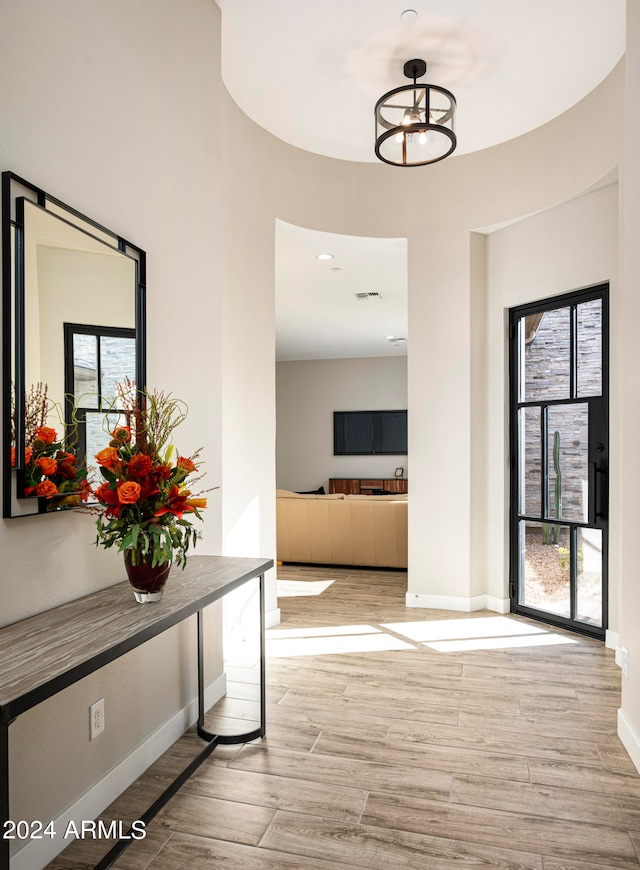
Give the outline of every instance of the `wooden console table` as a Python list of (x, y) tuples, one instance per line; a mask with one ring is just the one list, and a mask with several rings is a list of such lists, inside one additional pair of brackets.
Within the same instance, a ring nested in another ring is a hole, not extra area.
[(408, 480), (404, 478), (397, 478), (385, 479), (375, 478), (359, 479), (347, 478), (338, 479), (334, 478), (329, 480), (329, 493), (342, 493), (350, 495), (373, 495), (377, 493), (383, 492), (395, 494), (403, 494), (408, 493)]
[[(219, 744), (244, 743), (265, 735), (266, 725), (264, 587), (264, 573), (274, 565), (273, 560), (254, 558), (191, 556), (184, 571), (172, 570), (162, 601), (151, 604), (137, 604), (127, 581), (0, 629), (0, 823), (2, 832), (10, 817), (9, 786), (9, 725), (24, 712), (193, 615), (197, 614), (198, 710), (197, 732), (206, 744), (196, 757), (140, 818), (146, 825)], [(204, 730), (203, 608), (254, 578), (259, 578), (260, 600), (260, 726), (252, 732), (236, 735), (217, 735)], [(122, 838), (95, 867), (103, 870), (111, 866), (132, 840)], [(0, 841), (0, 870), (8, 870), (10, 863), (9, 839)]]

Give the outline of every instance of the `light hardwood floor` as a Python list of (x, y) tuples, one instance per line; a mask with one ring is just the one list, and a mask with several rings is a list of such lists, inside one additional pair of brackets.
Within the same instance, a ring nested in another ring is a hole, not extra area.
[[(640, 868), (640, 778), (615, 733), (621, 674), (603, 644), (519, 618), (484, 612), (466, 614), (405, 608), (406, 573), (285, 566), (280, 569), (282, 624), (269, 632), (267, 739), (240, 747), (220, 747), (150, 825), (146, 839), (133, 844), (116, 865), (121, 870), (163, 870), (217, 868), (228, 870), (479, 870), (604, 870)], [(194, 747), (195, 738), (187, 734), (103, 815), (104, 819), (136, 818), (141, 797), (144, 805)], [(228, 696), (212, 712), (207, 723), (212, 729), (242, 718), (241, 732), (255, 713), (255, 676), (248, 667), (232, 670)], [(73, 843), (49, 868), (72, 870), (92, 865), (106, 849), (106, 842)]]

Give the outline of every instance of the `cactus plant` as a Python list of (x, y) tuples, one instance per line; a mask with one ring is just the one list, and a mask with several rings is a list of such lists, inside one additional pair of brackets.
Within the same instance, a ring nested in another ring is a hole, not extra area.
[[(555, 511), (554, 515), (556, 519), (560, 519), (562, 512), (562, 476), (560, 468), (560, 433), (556, 430), (553, 437), (553, 462), (555, 474), (554, 489), (554, 503)], [(545, 523), (543, 526), (543, 542), (546, 544), (558, 544), (560, 529), (558, 525)]]

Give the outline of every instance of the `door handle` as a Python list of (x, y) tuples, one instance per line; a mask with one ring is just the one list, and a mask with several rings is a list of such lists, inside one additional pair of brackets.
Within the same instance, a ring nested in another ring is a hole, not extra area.
[(606, 477), (606, 471), (599, 468), (597, 462), (588, 462), (588, 488), (589, 492), (588, 505), (588, 521), (589, 525), (596, 525), (598, 520), (606, 519), (603, 509), (603, 501), (607, 482)]
[(589, 525), (595, 525), (596, 519), (596, 505), (597, 467), (595, 462), (588, 462), (588, 514), (587, 521)]

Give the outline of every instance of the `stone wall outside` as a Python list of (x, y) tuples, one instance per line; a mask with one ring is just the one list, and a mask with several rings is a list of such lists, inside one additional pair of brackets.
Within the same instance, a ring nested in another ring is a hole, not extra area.
[[(588, 438), (588, 417), (586, 404), (580, 403), (567, 407), (552, 407), (548, 409), (549, 517), (555, 517), (554, 497), (555, 475), (553, 460), (554, 431), (560, 431), (560, 469), (562, 477), (562, 505), (561, 518), (586, 522), (587, 500)], [(533, 339), (525, 348), (524, 399), (529, 401), (570, 398), (570, 307), (545, 312)], [(602, 390), (602, 351), (601, 300), (595, 300), (579, 304), (577, 320), (578, 352), (577, 357), (578, 371), (577, 398), (600, 395)], [(525, 459), (523, 487), (525, 503), (520, 505), (520, 511), (529, 515), (538, 515), (540, 511), (541, 444), (540, 407), (523, 408)]]

